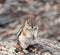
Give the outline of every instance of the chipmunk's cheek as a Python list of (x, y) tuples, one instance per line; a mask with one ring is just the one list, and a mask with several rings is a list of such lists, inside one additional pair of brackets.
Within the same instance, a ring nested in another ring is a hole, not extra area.
[(27, 26), (26, 29), (27, 30), (28, 30)]
[(35, 30), (38, 30), (38, 27), (36, 25)]
[(37, 30), (36, 26), (35, 29), (36, 30)]
[(25, 30), (28, 31), (29, 29), (29, 27), (26, 27)]
[(35, 27), (35, 30), (39, 29), (37, 28), (39, 27)]

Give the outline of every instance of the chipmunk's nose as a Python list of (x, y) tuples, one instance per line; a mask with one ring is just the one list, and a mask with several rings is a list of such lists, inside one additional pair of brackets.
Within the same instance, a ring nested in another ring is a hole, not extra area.
[(33, 26), (32, 27), (33, 29)]

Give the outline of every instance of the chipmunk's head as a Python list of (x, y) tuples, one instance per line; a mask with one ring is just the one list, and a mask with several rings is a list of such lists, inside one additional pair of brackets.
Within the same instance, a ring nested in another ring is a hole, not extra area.
[(29, 19), (25, 22), (25, 26), (27, 29), (28, 30), (33, 31), (34, 30), (38, 30), (38, 27), (34, 18), (32, 19), (33, 18)]
[[(24, 28), (24, 32), (23, 35), (27, 36), (27, 34), (34, 36), (34, 35), (37, 36), (38, 28), (37, 23), (36, 25), (36, 20), (33, 18), (29, 18), (31, 19), (26, 20)], [(29, 37), (31, 37), (30, 35)]]

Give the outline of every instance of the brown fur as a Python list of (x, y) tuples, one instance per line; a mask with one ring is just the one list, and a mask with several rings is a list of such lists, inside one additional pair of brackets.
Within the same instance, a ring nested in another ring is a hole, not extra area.
[(25, 37), (27, 36), (28, 27), (26, 25), (23, 29), (22, 35)]

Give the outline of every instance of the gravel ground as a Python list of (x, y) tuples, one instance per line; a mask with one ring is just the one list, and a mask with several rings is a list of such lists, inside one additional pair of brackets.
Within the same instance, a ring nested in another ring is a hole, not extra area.
[[(37, 23), (39, 27), (39, 33), (38, 34), (39, 38), (44, 38), (48, 40), (55, 41), (59, 42), (56, 46), (56, 47), (60, 49), (60, 4), (60, 0), (6, 0), (5, 2), (1, 2), (0, 0), (0, 55), (13, 55), (17, 54), (15, 51), (16, 48), (18, 47), (17, 42), (17, 36), (16, 35), (21, 25), (23, 25), (24, 22), (26, 17), (30, 15), (28, 14), (32, 15), (35, 15), (36, 17)], [(58, 54), (56, 53), (56, 55), (60, 55)]]

